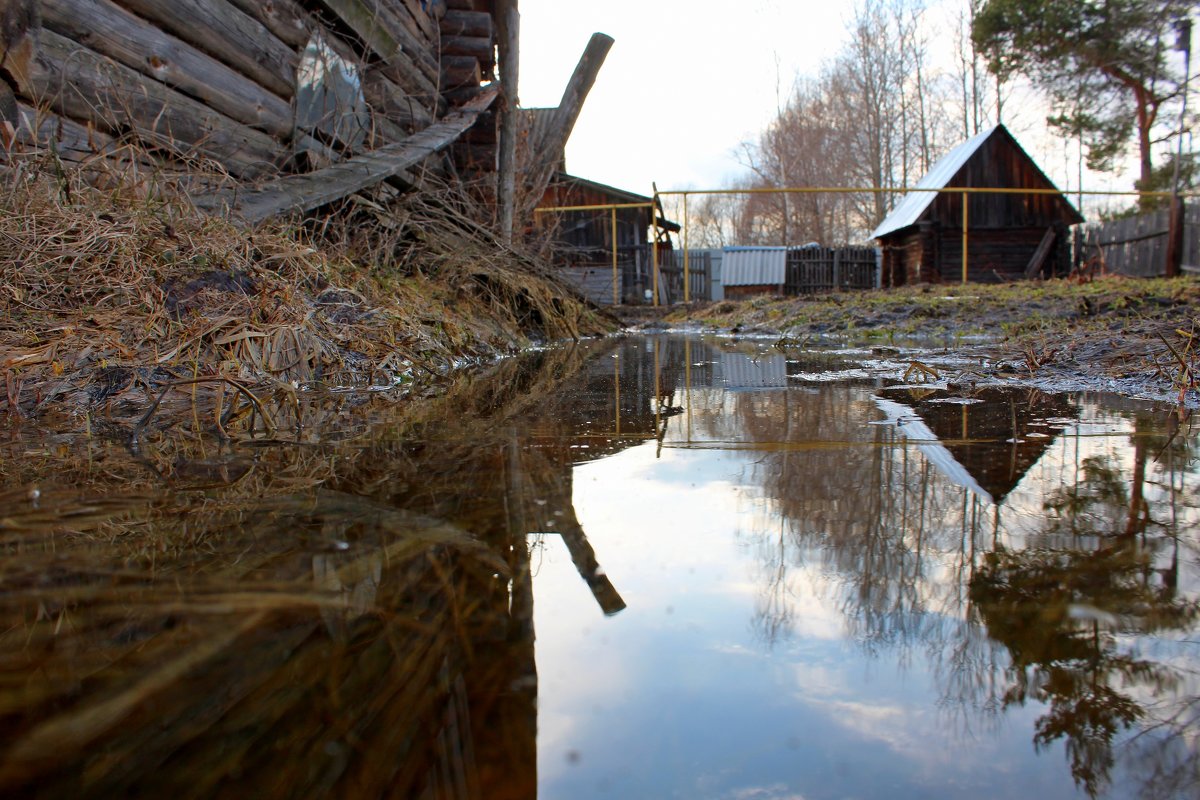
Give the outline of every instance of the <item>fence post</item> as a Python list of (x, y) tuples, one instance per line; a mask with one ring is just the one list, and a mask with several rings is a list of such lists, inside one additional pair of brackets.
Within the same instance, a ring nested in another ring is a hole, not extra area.
[(1180, 274), (1182, 261), (1184, 238), (1184, 202), (1182, 198), (1176, 196), (1171, 199), (1166, 249), (1165, 268), (1165, 277), (1175, 277)]
[(833, 290), (838, 292), (841, 288), (841, 251), (838, 249), (833, 249)]

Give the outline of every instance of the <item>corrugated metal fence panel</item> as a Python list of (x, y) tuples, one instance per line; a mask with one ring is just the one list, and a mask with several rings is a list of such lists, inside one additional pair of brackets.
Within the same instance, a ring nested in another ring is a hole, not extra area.
[(754, 286), (771, 285), (782, 286), (785, 281), (785, 268), (788, 248), (782, 247), (734, 247), (724, 249), (722, 259), (722, 281), (724, 286)]
[(751, 356), (746, 354), (722, 352), (719, 358), (718, 370), (715, 376), (718, 385), (734, 390), (742, 389), (779, 388), (787, 386), (786, 359), (784, 355)]

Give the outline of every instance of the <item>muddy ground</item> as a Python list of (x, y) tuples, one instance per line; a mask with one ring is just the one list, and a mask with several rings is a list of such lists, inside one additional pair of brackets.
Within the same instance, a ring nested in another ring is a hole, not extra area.
[(1099, 390), (1191, 406), (1199, 405), (1196, 336), (1200, 334), (1200, 281), (1195, 277), (1148, 279), (1105, 277), (1080, 284), (1063, 280), (992, 285), (950, 286), (939, 285), (794, 298), (761, 297), (660, 309), (641, 307), (622, 309), (621, 318), (627, 328), (638, 330), (681, 329), (727, 331), (737, 335), (773, 338), (783, 348), (838, 344), (867, 345), (913, 379), (984, 383), (1016, 383), (1051, 390)]

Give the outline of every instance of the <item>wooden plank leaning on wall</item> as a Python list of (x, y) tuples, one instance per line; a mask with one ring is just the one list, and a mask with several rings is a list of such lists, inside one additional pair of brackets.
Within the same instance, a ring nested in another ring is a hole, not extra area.
[(220, 213), (227, 210), (254, 224), (279, 214), (307, 211), (378, 184), (403, 172), (453, 143), (497, 97), (498, 87), (490, 87), (481, 91), (478, 96), (433, 125), (402, 142), (368, 152), (322, 170), (307, 174), (285, 176), (262, 186), (204, 198), (200, 205), (207, 210)]

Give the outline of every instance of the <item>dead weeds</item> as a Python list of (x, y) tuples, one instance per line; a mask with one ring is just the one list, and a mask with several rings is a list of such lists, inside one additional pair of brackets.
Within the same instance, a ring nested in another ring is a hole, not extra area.
[(161, 402), (163, 410), (190, 405), (237, 407), (236, 394), (253, 405), (260, 394), (318, 386), (394, 385), (442, 374), (460, 361), (516, 351), (533, 341), (579, 337), (609, 330), (613, 323), (535, 260), (500, 244), (488, 229), (474, 222), (452, 189), (354, 200), (318, 219), (264, 225), (250, 232), (228, 220), (200, 215), (168, 180), (150, 191), (145, 180), (98, 179), (103, 162), (68, 167), (46, 152), (12, 155), (0, 172), (0, 372), (0, 415), (37, 416), (53, 410), (135, 421)]

